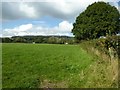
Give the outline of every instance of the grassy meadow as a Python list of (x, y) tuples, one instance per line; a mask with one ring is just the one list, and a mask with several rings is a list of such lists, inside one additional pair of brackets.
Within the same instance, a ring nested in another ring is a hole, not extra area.
[[(109, 87), (113, 86), (112, 79), (111, 80), (112, 76), (111, 77), (107, 77), (107, 75), (105, 68), (107, 68), (107, 64), (109, 64), (105, 61), (101, 61), (102, 63), (97, 62), (101, 60), (101, 58), (94, 54), (90, 53), (89, 53), (79, 45), (69, 45), (49, 44), (24, 44), (16, 43), (18, 44), (10, 43), (5, 43), (3, 44), (2, 45), (2, 87), (5, 88), (48, 88), (46, 87), (53, 88), (81, 88), (88, 87), (86, 88), (93, 87)], [(110, 73), (107, 74), (112, 74), (108, 67), (108, 69)], [(114, 88), (117, 85), (115, 84)]]

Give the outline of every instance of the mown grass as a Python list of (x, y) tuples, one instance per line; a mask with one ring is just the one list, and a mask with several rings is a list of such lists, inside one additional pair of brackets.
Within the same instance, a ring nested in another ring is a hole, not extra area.
[(2, 49), (2, 80), (3, 88), (20, 88), (18, 87), (26, 88), (30, 88), (37, 87), (35, 88), (44, 87), (83, 87), (79, 85), (81, 85), (87, 81), (84, 81), (80, 82), (80, 75), (81, 71), (88, 67), (90, 64), (97, 60), (98, 59), (94, 57), (89, 54), (85, 51), (78, 45), (60, 45), (40, 44), (3, 44)]

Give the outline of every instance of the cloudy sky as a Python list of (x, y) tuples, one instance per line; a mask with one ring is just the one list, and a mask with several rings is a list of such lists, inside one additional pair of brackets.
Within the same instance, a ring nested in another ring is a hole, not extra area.
[[(86, 7), (94, 2), (101, 1), (99, 0), (4, 0), (4, 2), (0, 3), (1, 13), (3, 14), (0, 14), (0, 36), (7, 37), (15, 36), (32, 35), (62, 35), (73, 36), (71, 32), (71, 30), (73, 27), (72, 25), (75, 20), (75, 19), (80, 13), (86, 9)], [(120, 0), (101, 0), (107, 2), (111, 2), (111, 5), (113, 5), (117, 7), (119, 10), (118, 5), (120, 6)]]

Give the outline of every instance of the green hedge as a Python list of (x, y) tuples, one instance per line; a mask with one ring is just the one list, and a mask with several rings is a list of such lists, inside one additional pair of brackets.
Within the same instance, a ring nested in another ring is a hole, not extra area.
[[(108, 49), (112, 47), (117, 53), (119, 56), (119, 52), (120, 48), (119, 50), (120, 42), (120, 36), (109, 36), (105, 38), (96, 39), (98, 40), (95, 42), (95, 47), (96, 47), (102, 50), (106, 53), (108, 53)], [(106, 52), (106, 50), (107, 50), (107, 51)]]

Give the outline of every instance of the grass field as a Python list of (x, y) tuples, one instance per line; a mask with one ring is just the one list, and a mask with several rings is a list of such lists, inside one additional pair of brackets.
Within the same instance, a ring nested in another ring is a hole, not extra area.
[[(3, 44), (2, 47), (2, 82), (3, 88), (20, 88), (18, 87), (27, 88), (33, 88), (56, 87), (60, 88), (79, 87), (94, 87), (94, 84), (99, 81), (95, 81), (91, 84), (89, 84), (90, 79), (95, 80), (93, 75), (91, 74), (93, 73), (92, 70), (94, 69), (89, 70), (89, 66), (90, 68), (92, 64), (95, 65), (95, 62), (98, 61), (99, 57), (91, 55), (92, 54), (88, 53), (78, 45), (68, 45), (40, 44)], [(96, 79), (96, 80), (100, 79), (100, 77)], [(87, 77), (89, 77), (88, 75), (90, 74), (90, 78)], [(103, 82), (104, 81), (101, 81), (101, 85)], [(106, 83), (103, 85), (106, 85), (107, 81)], [(100, 65), (98, 68), (101, 67)], [(88, 86), (91, 85), (93, 86)]]

